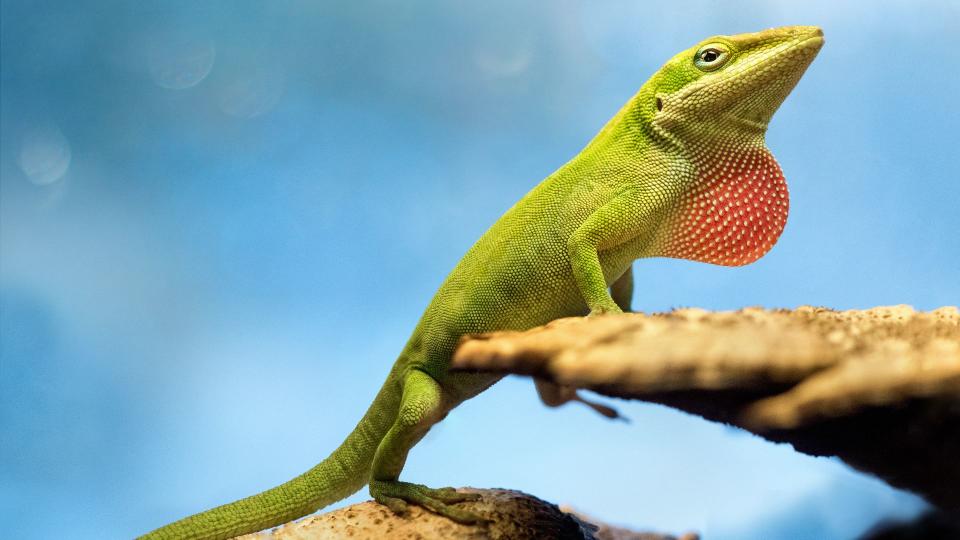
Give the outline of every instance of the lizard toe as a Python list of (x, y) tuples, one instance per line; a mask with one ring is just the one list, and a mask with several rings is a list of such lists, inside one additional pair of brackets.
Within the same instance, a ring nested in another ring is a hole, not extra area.
[(451, 487), (444, 487), (446, 488), (433, 489), (427, 488), (426, 495), (446, 503), (454, 503), (480, 500), (481, 496), (477, 493), (462, 493)]

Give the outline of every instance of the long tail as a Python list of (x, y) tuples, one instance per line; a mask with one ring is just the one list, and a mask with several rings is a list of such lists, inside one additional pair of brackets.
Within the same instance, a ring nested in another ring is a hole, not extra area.
[(399, 408), (401, 388), (392, 372), (362, 419), (342, 444), (326, 459), (305, 473), (283, 484), (255, 495), (187, 517), (146, 534), (140, 540), (206, 539), (211, 540), (224, 539), (269, 528), (306, 515), (355, 493), (367, 483), (374, 454), (379, 443), (391, 426)]

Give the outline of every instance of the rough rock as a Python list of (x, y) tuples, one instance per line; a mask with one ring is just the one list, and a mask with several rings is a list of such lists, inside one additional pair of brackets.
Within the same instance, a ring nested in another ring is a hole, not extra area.
[(960, 512), (960, 357), (960, 312), (953, 306), (921, 313), (906, 305), (845, 311), (805, 306), (794, 310), (745, 309), (728, 313), (685, 308), (664, 314), (636, 314), (563, 319), (526, 332), (501, 332), (464, 338), (454, 358), (454, 368), (529, 375), (562, 385), (595, 391), (603, 395), (662, 403), (715, 420), (740, 426), (771, 440), (790, 443), (801, 452), (816, 455), (835, 455), (857, 469), (875, 474), (892, 485), (917, 492), (946, 511)]
[(412, 505), (407, 515), (398, 517), (385, 507), (372, 501), (368, 501), (323, 514), (308, 517), (271, 530), (239, 537), (248, 540), (262, 539), (285, 540), (378, 540), (386, 538), (400, 540), (538, 540), (543, 539), (566, 540), (696, 540), (696, 535), (686, 535), (679, 539), (672, 536), (636, 532), (604, 525), (594, 525), (585, 518), (567, 512), (552, 504), (518, 491), (495, 489), (483, 490), (464, 488), (464, 492), (480, 493), (482, 497), (479, 501), (457, 504), (491, 519), (491, 523), (484, 525), (461, 525)]

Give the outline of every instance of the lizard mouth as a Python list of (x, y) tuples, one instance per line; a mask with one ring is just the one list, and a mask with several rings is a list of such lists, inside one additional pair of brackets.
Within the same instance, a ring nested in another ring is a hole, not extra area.
[(785, 56), (800, 54), (796, 61), (796, 70), (800, 76), (824, 43), (822, 30), (818, 28), (807, 34), (790, 40), (778, 46), (778, 50), (774, 53), (725, 73), (721, 76), (702, 83), (692, 85), (678, 92), (673, 99), (679, 101), (686, 101), (702, 91), (706, 90), (735, 78), (747, 81), (752, 81), (770, 65), (783, 62)]

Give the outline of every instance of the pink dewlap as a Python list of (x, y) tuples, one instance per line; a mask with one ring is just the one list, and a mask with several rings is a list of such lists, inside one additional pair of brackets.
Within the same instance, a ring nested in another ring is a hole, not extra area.
[(697, 181), (682, 197), (677, 215), (658, 255), (729, 266), (739, 266), (754, 262), (770, 250), (784, 229), (789, 209), (788, 191), (782, 171), (773, 156), (765, 149), (755, 149), (734, 153), (724, 154), (700, 167)]

